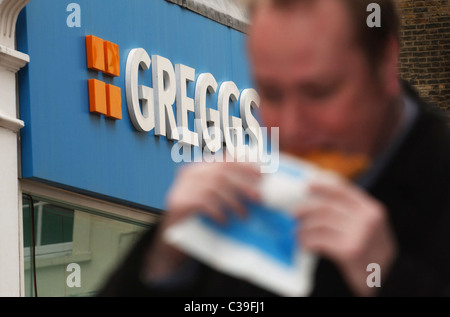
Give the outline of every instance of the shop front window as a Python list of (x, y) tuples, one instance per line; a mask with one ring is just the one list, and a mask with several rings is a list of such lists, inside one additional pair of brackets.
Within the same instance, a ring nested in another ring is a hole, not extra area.
[(110, 217), (105, 213), (77, 207), (68, 204), (51, 202), (28, 195), (23, 195), (23, 244), (25, 288), (25, 296), (43, 296), (47, 297), (52, 296), (60, 297), (67, 296), (94, 296), (111, 272), (120, 262), (139, 237), (150, 225), (115, 216)]
[[(42, 256), (54, 254), (69, 253), (72, 251), (72, 244), (74, 217), (74, 210), (56, 206), (48, 203), (34, 200), (33, 204), (35, 215), (34, 223), (35, 243), (34, 242), (36, 255)], [(31, 203), (28, 201), (24, 201), (23, 208), (23, 218), (24, 232), (30, 232), (24, 236), (24, 254), (25, 258), (31, 257), (32, 235), (31, 226), (32, 222), (31, 215)]]

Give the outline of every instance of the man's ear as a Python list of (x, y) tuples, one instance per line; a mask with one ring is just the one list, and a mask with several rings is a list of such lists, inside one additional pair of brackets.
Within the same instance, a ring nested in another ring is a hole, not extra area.
[(401, 91), (401, 86), (399, 73), (398, 62), (400, 47), (399, 40), (395, 36), (391, 36), (387, 43), (386, 48), (384, 51), (384, 57), (380, 65), (380, 73), (379, 73), (382, 85), (383, 85), (386, 92), (391, 96), (398, 96)]

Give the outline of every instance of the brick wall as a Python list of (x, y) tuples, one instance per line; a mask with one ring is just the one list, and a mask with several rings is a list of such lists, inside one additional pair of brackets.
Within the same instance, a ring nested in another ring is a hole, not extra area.
[(400, 68), (401, 76), (415, 86), (425, 100), (444, 110), (444, 114), (450, 124), (450, 0), (398, 0), (399, 9), (402, 20), (401, 39), (402, 37), (402, 49), (400, 55)]

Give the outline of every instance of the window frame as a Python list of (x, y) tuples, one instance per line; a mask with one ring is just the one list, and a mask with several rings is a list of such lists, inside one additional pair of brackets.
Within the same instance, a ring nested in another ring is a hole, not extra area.
[[(73, 242), (66, 242), (41, 245), (42, 235), (42, 227), (43, 207), (46, 205), (50, 205), (50, 203), (43, 201), (39, 201), (34, 204), (35, 211), (37, 209), (37, 220), (36, 241), (35, 250), (37, 258), (49, 256), (67, 255), (72, 253)], [(31, 246), (27, 247), (24, 247), (24, 260), (30, 260), (31, 256)], [(25, 204), (22, 209), (27, 207)], [(75, 215), (76, 210), (73, 210)]]
[[(150, 208), (140, 209), (125, 205), (114, 203), (109, 201), (48, 185), (34, 180), (24, 179), (19, 179), (19, 220), (22, 225), (23, 221), (23, 194), (31, 195), (34, 199), (43, 201), (52, 204), (74, 210), (74, 217), (77, 217), (77, 213), (95, 215), (115, 220), (123, 221), (133, 224), (149, 227), (158, 223), (164, 211)], [(77, 244), (76, 246), (71, 242), (70, 250), (68, 250), (69, 245), (59, 245), (60, 249), (56, 248), (43, 248), (41, 253), (36, 252), (36, 259), (40, 259), (37, 266), (39, 268), (73, 262), (79, 263), (91, 261), (90, 238), (84, 240), (83, 245)], [(31, 250), (26, 251), (24, 247), (23, 234), (24, 227), (20, 224), (20, 264), (21, 296), (25, 296), (25, 267), (29, 267), (31, 260)]]

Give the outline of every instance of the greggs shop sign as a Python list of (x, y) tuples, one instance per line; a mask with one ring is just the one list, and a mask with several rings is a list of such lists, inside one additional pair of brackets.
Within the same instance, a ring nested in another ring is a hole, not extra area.
[(223, 145), (204, 132), (210, 124), (221, 128), (227, 147), (236, 146), (228, 129), (260, 128), (253, 112), (258, 106), (258, 94), (251, 87), (245, 50), (245, 34), (163, 0), (141, 0), (77, 1), (81, 12), (78, 27), (70, 27), (66, 24), (68, 1), (40, 0), (29, 3), (19, 17), (17, 34), (19, 50), (30, 55), (30, 63), (19, 75), (21, 119), (26, 123), (21, 135), (22, 177), (44, 182), (70, 190), (140, 207), (163, 209), (165, 195), (179, 166), (170, 158), (174, 142), (217, 150)]

